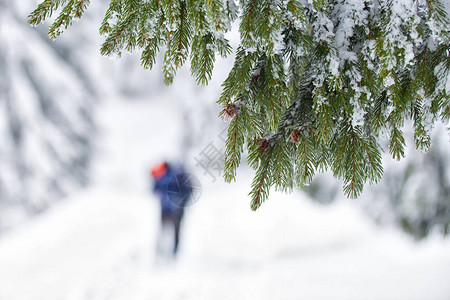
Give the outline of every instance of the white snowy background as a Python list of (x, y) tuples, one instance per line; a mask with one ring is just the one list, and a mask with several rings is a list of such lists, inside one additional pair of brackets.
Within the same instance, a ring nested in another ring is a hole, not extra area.
[[(393, 227), (377, 227), (356, 204), (357, 200), (341, 199), (325, 206), (311, 201), (301, 190), (289, 195), (272, 192), (270, 199), (255, 213), (250, 210), (248, 193), (253, 172), (243, 166), (235, 183), (225, 184), (205, 173), (195, 160), (211, 141), (219, 150), (224, 147), (219, 136), (225, 125), (217, 118), (218, 110), (214, 103), (220, 93), (220, 84), (231, 66), (232, 58), (218, 62), (215, 75), (209, 87), (196, 87), (186, 68), (182, 70), (171, 87), (164, 87), (159, 71), (142, 71), (136, 58), (125, 55), (119, 62), (100, 57), (98, 47), (100, 41), (95, 35), (105, 2), (93, 3), (83, 22), (77, 23), (58, 42), (69, 47), (79, 47), (73, 56), (78, 59), (80, 69), (86, 70), (97, 95), (92, 105), (97, 125), (90, 176), (91, 184), (83, 189), (70, 189), (68, 195), (37, 216), (17, 223), (14, 228), (0, 235), (0, 300), (106, 300), (195, 299), (415, 299), (450, 300), (450, 241), (435, 233), (419, 243)], [(163, 158), (183, 159), (201, 181), (202, 193), (198, 202), (187, 209), (183, 227), (180, 256), (173, 262), (160, 262), (155, 259), (155, 245), (159, 227), (158, 201), (150, 191), (149, 167)], [(13, 49), (18, 57), (24, 50), (16, 45), (21, 38), (36, 58), (43, 79), (51, 82), (70, 81), (72, 72), (61, 73), (53, 59), (47, 52), (30, 46), (44, 44), (22, 36), (39, 30), (20, 26), (18, 20), (25, 20), (34, 3), (18, 3), (3, 1), (3, 5), (16, 13), (13, 21), (6, 21), (6, 13), (2, 14), (0, 33), (5, 35), (12, 23), (19, 29), (10, 33), (3, 48)], [(79, 83), (64, 91), (79, 99), (86, 99), (85, 84)], [(50, 168), (53, 164), (34, 154), (36, 161)], [(46, 135), (46, 128), (38, 128), (40, 134)], [(31, 115), (35, 115), (32, 108), (25, 105)]]

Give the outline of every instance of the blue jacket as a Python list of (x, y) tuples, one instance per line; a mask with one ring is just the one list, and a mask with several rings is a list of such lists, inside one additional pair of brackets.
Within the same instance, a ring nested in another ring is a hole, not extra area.
[(182, 214), (185, 207), (191, 196), (192, 190), (188, 175), (181, 166), (177, 166), (169, 165), (164, 175), (158, 179), (154, 181), (154, 185), (153, 189), (160, 199), (162, 213), (167, 215)]

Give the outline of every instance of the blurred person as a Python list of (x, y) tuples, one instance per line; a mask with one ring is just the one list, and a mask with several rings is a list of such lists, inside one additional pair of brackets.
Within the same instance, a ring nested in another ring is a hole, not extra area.
[(175, 258), (178, 252), (180, 237), (180, 231), (185, 207), (187, 206), (192, 196), (193, 191), (191, 179), (191, 175), (187, 173), (182, 165), (178, 165), (166, 162), (155, 165), (151, 170), (151, 174), (153, 179), (153, 191), (159, 198), (161, 211), (160, 230), (157, 242), (157, 255), (160, 257), (170, 257)]

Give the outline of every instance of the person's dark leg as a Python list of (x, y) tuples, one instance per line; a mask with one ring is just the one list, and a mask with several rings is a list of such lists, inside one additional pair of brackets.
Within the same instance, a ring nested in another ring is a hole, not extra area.
[(173, 219), (174, 231), (174, 239), (175, 237), (174, 244), (173, 254), (174, 256), (176, 255), (178, 251), (179, 239), (181, 222), (183, 214), (181, 213), (179, 214), (175, 214)]

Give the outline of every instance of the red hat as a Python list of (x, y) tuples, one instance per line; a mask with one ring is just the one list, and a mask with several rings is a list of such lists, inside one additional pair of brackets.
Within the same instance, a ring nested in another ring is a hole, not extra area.
[(151, 173), (154, 178), (154, 179), (158, 179), (162, 177), (166, 172), (168, 167), (166, 162), (159, 164), (152, 168)]

